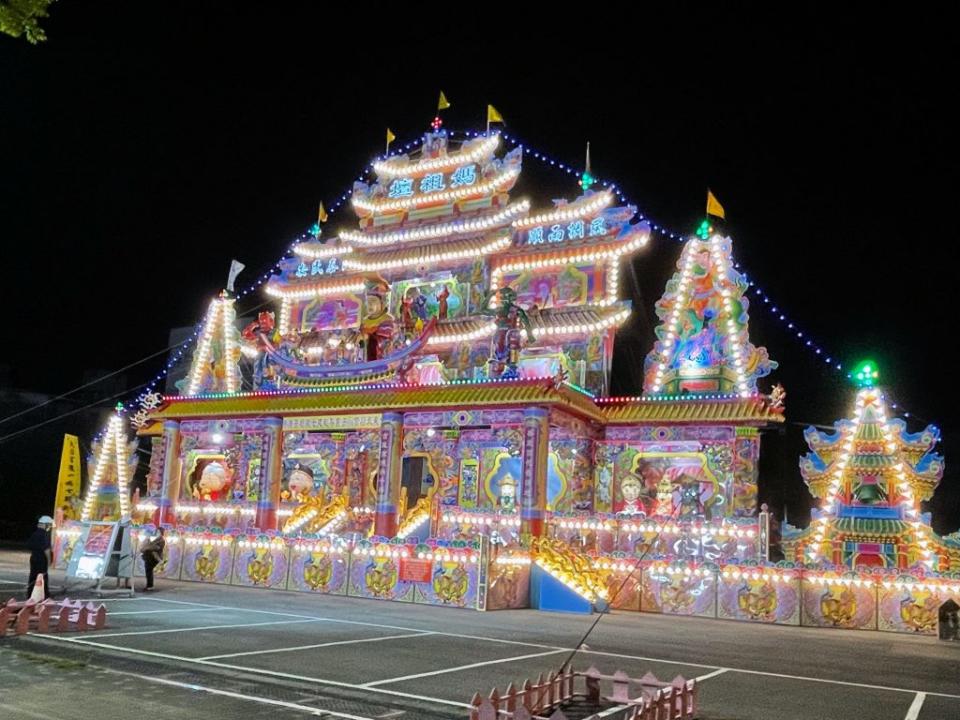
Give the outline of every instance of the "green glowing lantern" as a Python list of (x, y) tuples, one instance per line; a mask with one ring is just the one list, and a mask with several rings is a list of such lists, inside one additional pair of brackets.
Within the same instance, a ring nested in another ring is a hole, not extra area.
[(697, 236), (704, 240), (708, 238), (713, 231), (713, 227), (712, 227), (707, 219), (705, 219), (698, 228), (696, 232)]
[(857, 386), (862, 388), (874, 386), (879, 377), (879, 372), (876, 363), (871, 360), (865, 360), (858, 364), (854, 369), (851, 375), (854, 382)]

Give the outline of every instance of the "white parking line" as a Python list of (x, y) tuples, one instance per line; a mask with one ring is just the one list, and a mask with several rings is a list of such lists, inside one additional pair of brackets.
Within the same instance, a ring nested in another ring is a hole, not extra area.
[(905, 717), (905, 720), (917, 720), (918, 717), (926, 698), (926, 694), (922, 692), (918, 692), (915, 697)]
[(373, 720), (372, 718), (330, 710), (308, 706), (290, 702), (255, 696), (213, 688), (193, 683), (188, 683), (150, 676), (104, 668), (109, 673), (132, 677), (145, 681), (202, 692), (225, 697), (281, 707), (306, 713), (313, 716), (342, 718), (348, 720)]
[(695, 678), (697, 682), (701, 682), (714, 677), (728, 672), (728, 668), (719, 668), (719, 669), (701, 676)]
[(110, 612), (109, 616), (132, 615), (154, 614), (169, 613), (181, 613), (200, 612), (207, 611), (203, 608), (184, 608), (182, 609), (170, 609), (152, 610), (128, 611)]
[(419, 637), (436, 634), (432, 632), (421, 632), (417, 633), (338, 641), (273, 649), (268, 649), (226, 654), (199, 657), (198, 660), (210, 660), (253, 655), (288, 652), (318, 648), (374, 642), (406, 638)]
[(181, 662), (240, 671), (248, 673), (308, 682), (376, 693), (469, 709), (475, 707), (470, 704), (410, 693), (373, 687), (368, 688), (362, 685), (309, 676), (300, 675), (208, 660), (203, 660), (170, 654), (106, 644), (67, 636), (31, 633), (32, 636), (57, 641), (102, 648), (127, 653), (173, 660)]
[(199, 631), (206, 630), (239, 628), (319, 622), (325, 622), (321, 619), (305, 619), (301, 620), (288, 620), (268, 621), (253, 623), (224, 624), (203, 626), (194, 626), (182, 628), (177, 628), (120, 632), (113, 632), (94, 634), (87, 634), (86, 637), (98, 638), (164, 634)]
[(363, 684), (362, 687), (367, 688), (372, 688), (380, 685), (393, 683), (450, 673), (463, 671), (486, 666), (505, 663), (563, 653), (569, 651), (562, 649), (520, 656), (516, 656), (500, 659), (441, 669), (439, 670), (379, 680)]

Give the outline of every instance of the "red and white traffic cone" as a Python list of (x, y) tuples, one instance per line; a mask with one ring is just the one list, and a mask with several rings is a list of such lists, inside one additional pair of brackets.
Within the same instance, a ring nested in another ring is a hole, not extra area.
[(38, 603), (43, 602), (46, 596), (45, 589), (44, 575), (41, 573), (37, 575), (30, 599)]

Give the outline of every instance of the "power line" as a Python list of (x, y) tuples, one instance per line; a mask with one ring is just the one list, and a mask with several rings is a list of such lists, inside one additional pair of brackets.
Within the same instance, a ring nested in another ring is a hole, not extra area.
[(27, 432), (49, 424), (100, 404), (117, 398), (130, 392), (148, 386), (149, 381), (135, 387), (126, 389), (111, 396), (99, 399), (86, 405), (67, 412), (60, 415), (14, 432), (5, 436), (0, 437), (0, 443), (4, 442)]
[(107, 379), (145, 362), (153, 358), (168, 352), (177, 347), (186, 343), (186, 340), (163, 349), (89, 382), (72, 389), (64, 393), (2, 419), (0, 419), (0, 424), (2, 424), (43, 407), (57, 401), (65, 398), (81, 390), (97, 384)]

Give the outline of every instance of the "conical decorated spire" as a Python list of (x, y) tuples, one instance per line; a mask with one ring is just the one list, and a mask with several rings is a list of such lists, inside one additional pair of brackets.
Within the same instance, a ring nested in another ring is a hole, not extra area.
[(239, 332), (236, 327), (236, 314), (233, 299), (222, 293), (209, 306), (201, 335), (194, 354), (185, 395), (194, 396), (204, 392), (238, 392), (240, 388), (239, 362), (241, 353)]
[(931, 497), (943, 474), (943, 458), (933, 451), (940, 433), (933, 425), (916, 434), (907, 434), (905, 421), (888, 416), (884, 395), (880, 389), (868, 384), (858, 391), (854, 418), (837, 422), (833, 433), (825, 433), (812, 428), (806, 429), (805, 438), (812, 451), (800, 460), (801, 473), (812, 494), (823, 501), (816, 512), (806, 544), (806, 560), (826, 560), (842, 564), (908, 567), (920, 561), (936, 567), (935, 543), (926, 518), (921, 515), (920, 502)]
[(705, 232), (688, 240), (677, 264), (677, 271), (667, 283), (666, 290), (655, 309), (662, 323), (656, 328), (657, 341), (644, 362), (644, 395), (712, 392), (735, 393), (745, 397), (757, 393), (756, 379), (770, 373), (778, 365), (768, 358), (766, 349), (754, 347), (749, 340), (747, 282), (733, 267), (731, 238)]
[(128, 441), (125, 430), (125, 423), (121, 414), (122, 406), (118, 406), (117, 412), (110, 418), (105, 432), (101, 440), (93, 444), (93, 453), (89, 461), (89, 479), (81, 517), (82, 521), (97, 520), (115, 520), (130, 517), (129, 485), (137, 465), (137, 440)]

